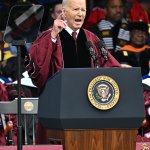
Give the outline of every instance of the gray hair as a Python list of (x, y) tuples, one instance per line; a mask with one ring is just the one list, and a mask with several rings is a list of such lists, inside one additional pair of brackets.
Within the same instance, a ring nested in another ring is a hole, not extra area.
[[(62, 2), (63, 8), (65, 7), (69, 7), (68, 6), (69, 1), (72, 1), (70, 0), (63, 0)], [(86, 3), (86, 0), (85, 1)]]
[(62, 3), (63, 7), (66, 7), (68, 4), (68, 0), (63, 0)]

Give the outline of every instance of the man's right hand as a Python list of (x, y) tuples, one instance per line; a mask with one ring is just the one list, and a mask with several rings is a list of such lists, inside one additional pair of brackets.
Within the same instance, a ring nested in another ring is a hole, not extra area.
[(55, 21), (54, 19), (54, 23), (52, 28), (51, 37), (55, 39), (59, 33), (60, 32), (65, 28), (66, 28), (67, 24), (67, 20), (66, 22), (64, 15), (61, 13)]

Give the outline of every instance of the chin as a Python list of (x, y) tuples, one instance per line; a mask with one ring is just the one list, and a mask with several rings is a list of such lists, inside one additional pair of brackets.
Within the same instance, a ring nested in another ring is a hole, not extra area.
[(84, 23), (78, 23), (77, 25), (76, 23), (74, 27), (79, 28), (81, 28), (83, 24)]
[(117, 22), (121, 21), (121, 18), (119, 16), (117, 19), (117, 16), (115, 22)]

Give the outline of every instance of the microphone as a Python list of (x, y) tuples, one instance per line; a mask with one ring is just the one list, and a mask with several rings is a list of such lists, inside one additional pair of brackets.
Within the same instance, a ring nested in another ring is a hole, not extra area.
[(98, 59), (99, 57), (95, 52), (93, 48), (92, 42), (91, 41), (87, 41), (86, 44), (86, 46), (90, 52), (90, 54), (94, 61), (94, 63), (97, 69), (98, 67), (99, 69), (99, 63)]
[(98, 49), (101, 50), (102, 55), (104, 58), (106, 62), (108, 59), (108, 55), (105, 47), (103, 41), (98, 41), (97, 44)]
[(86, 44), (87, 49), (91, 52), (90, 53), (91, 57), (95, 60), (97, 59), (96, 56), (96, 54), (93, 48), (93, 46), (91, 42), (92, 41), (87, 41)]

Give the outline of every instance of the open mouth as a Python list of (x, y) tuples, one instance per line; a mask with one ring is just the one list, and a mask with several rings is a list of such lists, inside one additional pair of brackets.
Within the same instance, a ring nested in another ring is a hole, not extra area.
[(79, 22), (78, 23), (82, 22), (82, 19), (75, 19), (75, 22)]

